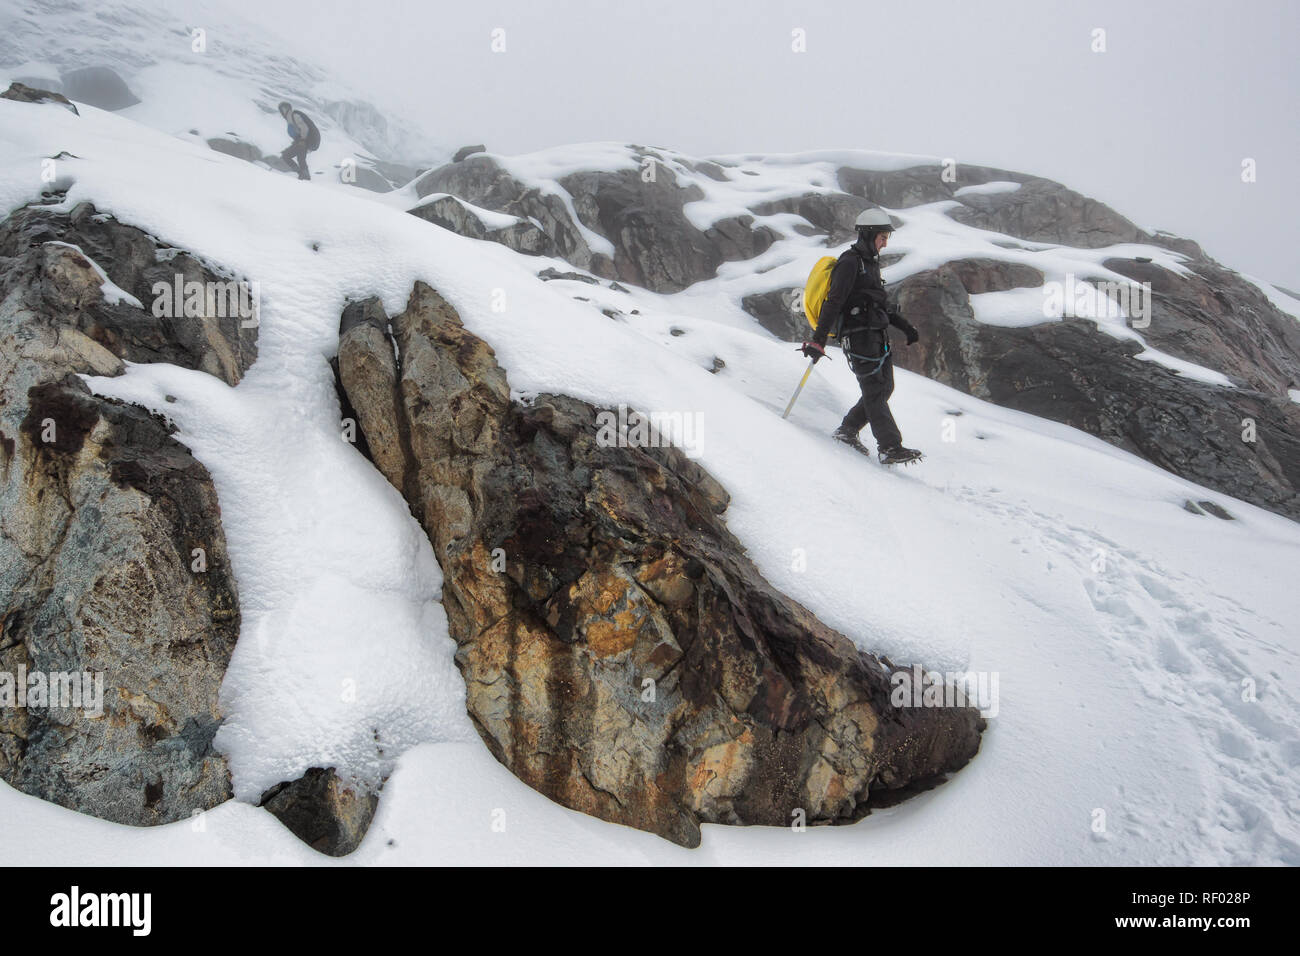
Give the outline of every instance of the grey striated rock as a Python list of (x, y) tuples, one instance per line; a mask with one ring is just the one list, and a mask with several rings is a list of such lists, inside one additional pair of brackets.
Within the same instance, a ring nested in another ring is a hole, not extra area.
[[(698, 187), (681, 187), (669, 165), (658, 164), (654, 180), (647, 182), (638, 170), (572, 172), (558, 183), (570, 195), (577, 224), (563, 198), (517, 182), (491, 156), (475, 155), (430, 172), (417, 182), (417, 193), (422, 197), (443, 191), (481, 207), (537, 221), (554, 249), (543, 254), (561, 256), (574, 265), (600, 277), (638, 284), (655, 291), (674, 292), (714, 275), (721, 262), (757, 256), (771, 245), (777, 236), (765, 226), (755, 227), (751, 215), (722, 220), (703, 233), (689, 223), (682, 212), (684, 203), (702, 198)], [(614, 245), (614, 259), (591, 251), (578, 224), (608, 239)], [(646, 150), (648, 159), (658, 155)]]
[(1108, 259), (1102, 264), (1137, 283), (1150, 283), (1153, 299), (1149, 326), (1140, 330), (1143, 338), (1155, 348), (1225, 373), (1233, 381), (1284, 399), (1288, 389), (1300, 386), (1300, 321), (1278, 310), (1258, 288), (1212, 260), (1204, 257), (1185, 263), (1191, 274), (1180, 275), (1154, 264), (1130, 259)]
[(754, 206), (753, 211), (759, 215), (770, 215), (778, 213), (791, 213), (801, 216), (809, 222), (811, 229), (807, 234), (813, 234), (819, 231), (828, 234), (828, 242), (835, 244), (852, 241), (855, 232), (853, 224), (856, 218), (870, 203), (856, 196), (840, 193), (813, 193), (802, 196), (764, 202)]
[[(489, 346), (465, 330), (451, 306), (431, 288), (418, 282), (404, 312), (391, 318), (392, 341), (375, 334), (382, 323), (373, 303), (345, 318), (339, 363), (374, 377), (348, 386), (349, 398), (366, 423), (398, 416), (369, 435), (371, 447), (393, 439), (402, 444), (380, 465), (430, 536), (444, 573), (444, 602), (474, 724), (495, 757), (536, 790), (573, 809), (652, 832), (685, 846), (699, 845), (701, 822), (780, 826), (853, 822), (878, 804), (932, 784), (964, 765), (977, 751), (984, 722), (971, 707), (899, 708), (890, 703), (891, 665), (864, 653), (764, 580), (720, 518), (730, 498), (716, 480), (677, 448), (620, 448), (598, 440), (600, 409), (565, 396), (541, 395), (529, 407), (511, 403), (508, 383)], [(505, 570), (493, 566), (496, 548), (505, 554)]]
[[(1190, 480), (1300, 520), (1300, 406), (1289, 400), (1282, 381), (1300, 379), (1300, 361), (1292, 351), (1295, 331), (1262, 295), (1222, 269), (1208, 286), (1201, 278), (1180, 278), (1150, 265), (1111, 263), (1135, 275), (1153, 279), (1155, 306), (1151, 326), (1141, 332), (1151, 344), (1188, 360), (1241, 374), (1237, 389), (1204, 384), (1152, 362), (1133, 360), (1140, 346), (1099, 332), (1091, 320), (1069, 319), (1020, 328), (985, 325), (975, 320), (967, 296), (976, 289), (991, 291), (1016, 278), (1014, 269), (978, 267), (978, 260), (967, 260), (908, 277), (895, 290), (898, 306), (922, 334), (919, 345), (894, 351), (898, 365), (992, 402), (1077, 427)], [(1244, 420), (1255, 422), (1256, 442), (1243, 441)], [(1214, 275), (1217, 266), (1201, 262), (1195, 266)]]
[(423, 175), (416, 182), (417, 195), (422, 198), (435, 193), (447, 193), (480, 207), (535, 221), (549, 240), (551, 250), (540, 254), (561, 256), (577, 267), (608, 278), (615, 278), (612, 264), (606, 256), (593, 253), (570, 215), (563, 199), (556, 195), (523, 185), (513, 178), (491, 156), (475, 154), (460, 162), (445, 165)]
[(555, 246), (550, 237), (535, 224), (523, 218), (504, 228), (490, 229), (474, 212), (453, 196), (447, 195), (428, 201), (408, 211), (412, 215), (461, 235), (477, 239), (485, 239), (498, 242), (521, 253), (529, 255), (550, 256), (555, 254)]
[(1035, 288), (1043, 286), (1045, 277), (1041, 271), (1025, 264), (982, 258), (967, 258), (948, 262), (945, 267), (951, 270), (969, 294), (977, 294), (1006, 291), (1017, 288)]
[[(1024, 182), (1029, 178), (1022, 174), (996, 168), (956, 164), (954, 181), (945, 181), (946, 168), (938, 164), (923, 164), (917, 166), (893, 170), (867, 170), (850, 167), (838, 169), (837, 176), (841, 188), (844, 192), (862, 199), (869, 205), (899, 208), (952, 199), (956, 190), (967, 186), (980, 185), (995, 181)], [(959, 201), (966, 202), (966, 196)]]
[(1098, 248), (1118, 243), (1134, 242), (1151, 243), (1156, 239), (1107, 206), (1047, 179), (1031, 178), (1024, 182), (1020, 189), (1009, 192), (964, 195), (958, 200), (963, 204), (950, 212), (952, 218), (967, 225), (999, 232), (1024, 240), (1058, 243), (1083, 248)]
[(572, 195), (574, 207), (582, 223), (614, 244), (613, 278), (660, 292), (675, 292), (714, 275), (723, 261), (750, 258), (766, 250), (777, 236), (764, 225), (754, 230), (752, 217), (747, 216), (721, 221), (704, 233), (697, 229), (683, 215), (683, 205), (704, 197), (698, 186), (681, 187), (669, 166), (660, 163), (653, 181), (646, 182), (639, 170), (579, 171), (563, 178), (559, 183)]
[[(0, 706), (0, 777), (24, 792), (115, 822), (145, 826), (178, 820), (230, 798), (229, 770), (211, 745), (221, 718), (217, 694), (239, 631), (239, 606), (215, 492), (206, 469), (173, 437), (167, 421), (136, 406), (94, 396), (75, 373), (118, 375), (124, 361), (163, 360), (209, 372), (233, 384), (256, 354), (249, 333), (213, 322), (203, 329), (159, 321), (128, 304), (106, 302), (102, 277), (69, 242), (89, 252), (119, 287), (145, 294), (161, 250), (143, 233), (81, 205), (69, 213), (21, 208), (0, 225), (0, 674), (89, 674), (101, 691), (74, 707)], [(191, 259), (166, 266), (220, 278)]]

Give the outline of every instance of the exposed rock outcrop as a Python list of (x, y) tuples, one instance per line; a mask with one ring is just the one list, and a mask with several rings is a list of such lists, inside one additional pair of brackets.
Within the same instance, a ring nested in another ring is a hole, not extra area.
[(65, 95), (45, 89), (31, 87), (15, 80), (4, 92), (0, 94), (0, 98), (35, 104), (48, 103), (56, 103), (62, 105), (76, 115), (80, 115), (75, 105)]
[(351, 853), (360, 845), (373, 819), (379, 800), (378, 793), (364, 793), (344, 785), (333, 769), (310, 768), (303, 776), (294, 781), (279, 784), (263, 793), (260, 805), (277, 817), (289, 830), (318, 852), (337, 857)]
[[(255, 331), (212, 318), (157, 319), (128, 300), (151, 301), (151, 281), (178, 273), (211, 282), (223, 279), (192, 258), (81, 204), (69, 213), (21, 208), (0, 225), (0, 675), (69, 675), (83, 690), (82, 702), (66, 708), (5, 699), (0, 679), (0, 775), (15, 788), (74, 809), (121, 823), (148, 825), (177, 820), (230, 798), (229, 772), (211, 744), (220, 721), (218, 691), (239, 632), (239, 606), (215, 493), (207, 470), (173, 437), (167, 421), (137, 406), (95, 397), (76, 373), (118, 375), (125, 361), (165, 361), (208, 372), (232, 384), (255, 358)], [(83, 693), (98, 685), (99, 707)]]
[(1091, 199), (1050, 180), (1030, 177), (1016, 191), (966, 194), (961, 197), (961, 205), (951, 211), (952, 218), (965, 224), (1002, 233), (1019, 239), (1056, 243), (1082, 248), (1098, 248), (1118, 243), (1155, 241), (1153, 237), (1101, 202)]
[[(561, 196), (520, 183), (491, 156), (473, 155), (425, 174), (415, 185), (420, 196), (446, 192), (479, 206), (537, 222), (554, 247), (546, 255), (558, 255), (577, 266), (602, 277), (635, 283), (653, 291), (674, 292), (714, 275), (720, 263), (757, 256), (771, 245), (777, 235), (764, 225), (755, 226), (753, 216), (731, 217), (701, 232), (683, 215), (684, 204), (704, 198), (698, 186), (680, 186), (673, 171), (654, 151), (646, 150), (639, 154), (645, 162), (656, 162), (652, 179), (635, 169), (577, 171), (559, 180), (557, 185), (571, 197), (571, 207)], [(592, 251), (579, 225), (609, 240), (614, 250), (613, 257)], [(505, 239), (495, 234), (475, 237)]]
[[(754, 217), (744, 216), (721, 220), (704, 232), (692, 225), (683, 212), (684, 204), (705, 198), (697, 185), (681, 186), (671, 168), (659, 162), (653, 179), (646, 181), (640, 170), (578, 171), (560, 179), (560, 184), (573, 198), (574, 207), (582, 223), (609, 240), (614, 245), (613, 275), (601, 274), (660, 292), (674, 292), (714, 276), (722, 262), (750, 258), (766, 250), (777, 237), (767, 226), (753, 227)], [(656, 160), (656, 154), (647, 150), (641, 157), (643, 162)]]
[(518, 252), (529, 255), (549, 256), (555, 254), (555, 247), (550, 237), (534, 223), (526, 219), (517, 219), (510, 225), (495, 229), (489, 228), (478, 215), (455, 197), (447, 195), (432, 199), (409, 210), (411, 214), (446, 229), (471, 238), (492, 240), (501, 243)]
[[(563, 198), (520, 183), (489, 155), (475, 154), (459, 162), (451, 163), (425, 173), (415, 183), (417, 195), (422, 198), (437, 193), (449, 193), (479, 207), (535, 222), (550, 241), (548, 255), (559, 255), (576, 266), (603, 276), (613, 277), (613, 266), (606, 255), (593, 253), (570, 215)], [(424, 204), (410, 211), (418, 215), (440, 214), (449, 225), (438, 222), (446, 228), (456, 228), (458, 213), (446, 206), (423, 214), (418, 211), (427, 208)], [(502, 241), (511, 238), (509, 231), (498, 231), (474, 236)], [(483, 224), (466, 222), (475, 231)]]
[(971, 708), (899, 708), (890, 703), (890, 666), (860, 650), (764, 580), (720, 518), (729, 500), (724, 488), (677, 448), (619, 448), (599, 439), (599, 409), (569, 397), (542, 394), (529, 406), (512, 403), (507, 381), (489, 346), (465, 330), (453, 309), (431, 288), (418, 282), (405, 311), (387, 321), (376, 299), (352, 305), (344, 317), (339, 359), (344, 385), (381, 470), (404, 495), (432, 541), (444, 573), (444, 601), (474, 723), (493, 754), (527, 784), (568, 807), (656, 833), (687, 847), (700, 843), (700, 822), (778, 825), (850, 822), (863, 816), (878, 798), (933, 783), (974, 756), (985, 723)]
[(898, 365), (995, 403), (1080, 428), (1183, 477), (1300, 520), (1300, 406), (1288, 399), (1285, 382), (1300, 381), (1296, 323), (1273, 309), (1262, 294), (1211, 262), (1196, 262), (1193, 277), (1181, 277), (1149, 265), (1108, 261), (1120, 273), (1154, 281), (1151, 327), (1141, 330), (1149, 342), (1188, 360), (1227, 372), (1240, 384), (1235, 389), (1206, 384), (1152, 362), (1133, 360), (1141, 346), (1100, 332), (1091, 320), (1068, 319), (1019, 328), (988, 325), (975, 320), (969, 301), (971, 291), (996, 291), (1010, 281), (1020, 286), (1033, 277), (1001, 265), (979, 268), (974, 260), (965, 260), (904, 279), (895, 290), (899, 307), (922, 333), (919, 345), (895, 350)]
[(793, 342), (803, 341), (810, 337), (812, 328), (802, 312), (800, 289), (789, 288), (748, 295), (741, 300), (741, 307), (760, 322), (762, 326), (778, 338)]

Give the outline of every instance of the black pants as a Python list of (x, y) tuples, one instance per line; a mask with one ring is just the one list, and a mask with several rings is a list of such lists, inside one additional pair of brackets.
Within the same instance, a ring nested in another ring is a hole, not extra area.
[(889, 408), (888, 401), (894, 390), (894, 378), (891, 355), (886, 356), (882, 364), (858, 356), (881, 356), (888, 341), (888, 329), (857, 332), (844, 338), (842, 344), (851, 369), (857, 377), (862, 397), (844, 417), (840, 429), (851, 434), (857, 434), (865, 424), (870, 423), (872, 433), (880, 450), (901, 445), (901, 434)]
[(289, 166), (297, 171), (299, 180), (307, 180), (311, 179), (306, 160), (308, 149), (307, 141), (294, 141), (282, 152), (281, 157)]

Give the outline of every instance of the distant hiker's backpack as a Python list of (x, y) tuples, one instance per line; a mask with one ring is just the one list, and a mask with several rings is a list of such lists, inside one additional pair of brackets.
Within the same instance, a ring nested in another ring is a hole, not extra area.
[(818, 260), (812, 269), (805, 285), (803, 299), (804, 313), (815, 332), (821, 310), (828, 296), (832, 272), (839, 259), (832, 256), (825, 256)]
[(296, 110), (292, 113), (295, 121), (299, 118), (306, 123), (307, 129), (306, 141), (308, 150), (311, 151), (318, 149), (320, 145), (320, 134), (318, 129), (310, 117), (301, 111)]

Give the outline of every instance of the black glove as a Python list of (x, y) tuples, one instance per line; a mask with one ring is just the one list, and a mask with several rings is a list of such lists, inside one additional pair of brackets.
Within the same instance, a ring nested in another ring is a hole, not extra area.
[(919, 334), (915, 327), (914, 327), (909, 324), (904, 329), (906, 339), (906, 343), (908, 346), (915, 344), (919, 341)]
[(804, 356), (813, 359), (814, 363), (822, 358), (831, 359), (825, 352), (822, 344), (815, 341), (806, 341), (802, 343), (800, 350)]

